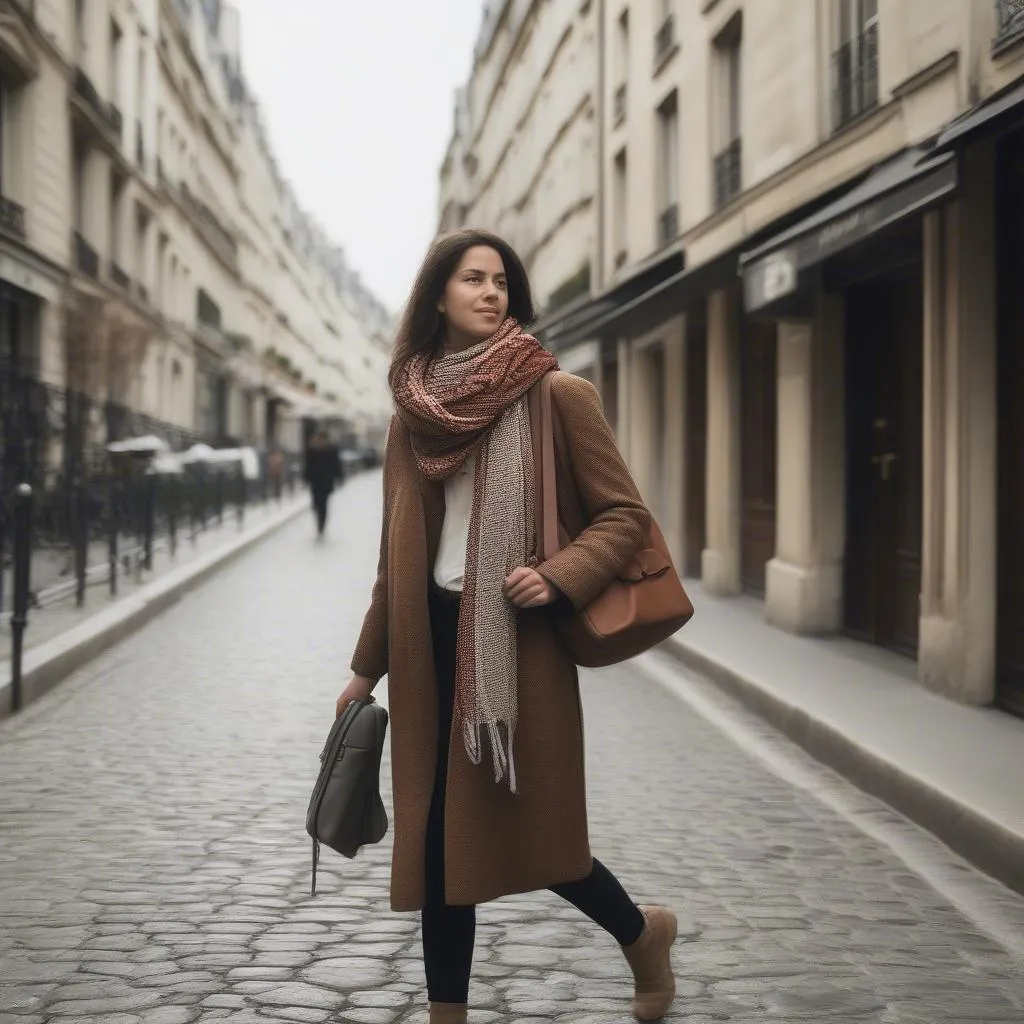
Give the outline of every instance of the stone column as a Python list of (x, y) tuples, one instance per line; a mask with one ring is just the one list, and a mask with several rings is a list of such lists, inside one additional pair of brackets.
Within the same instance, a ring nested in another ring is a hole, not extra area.
[(995, 267), (994, 149), (991, 143), (969, 148), (964, 163), (966, 181), (963, 198), (926, 216), (924, 242), (925, 269), (923, 549), (919, 675), (924, 686), (969, 704), (988, 704), (994, 699), (996, 664), (997, 578), (997, 361)]
[(740, 391), (739, 310), (738, 293), (733, 289), (723, 289), (710, 294), (708, 301), (708, 384), (706, 547), (702, 554), (702, 585), (708, 593), (721, 596), (738, 594), (741, 589), (740, 567), (741, 475), (740, 448)]
[(620, 339), (617, 343), (617, 403), (618, 409), (616, 429), (616, 435), (618, 446), (628, 461), (629, 456), (631, 371), (630, 360), (630, 344), (628, 339)]
[(778, 325), (778, 406), (776, 556), (767, 565), (766, 616), (769, 623), (794, 632), (817, 633), (839, 629), (842, 615), (842, 563), (845, 534), (845, 516), (843, 379), (843, 301), (835, 296), (821, 296), (816, 320), (784, 321)]
[(664, 439), (663, 450), (664, 464), (657, 469), (664, 481), (665, 507), (661, 512), (660, 525), (669, 548), (670, 553), (677, 567), (683, 565), (685, 541), (684, 522), (685, 416), (685, 316), (675, 320), (665, 334), (664, 349)]

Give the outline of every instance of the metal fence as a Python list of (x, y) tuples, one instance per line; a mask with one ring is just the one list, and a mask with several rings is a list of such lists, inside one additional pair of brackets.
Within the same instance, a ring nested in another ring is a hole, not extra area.
[(179, 475), (146, 473), (148, 460), (132, 453), (110, 455), (109, 443), (152, 434), (177, 452), (204, 440), (201, 436), (136, 412), (116, 402), (100, 401), (70, 389), (46, 384), (31, 373), (8, 365), (0, 367), (0, 622), (14, 629), (12, 660), (18, 656), (24, 616), (34, 608), (72, 598), (81, 606), (89, 586), (105, 586), (114, 594), (125, 572), (138, 578), (153, 565), (153, 554), (162, 548), (174, 552), (179, 544), (195, 540), (209, 525), (233, 518), (242, 526), (248, 504), (278, 498), (296, 486), (295, 460), (283, 458), (281, 473), (270, 474), (264, 455), (257, 480), (247, 479), (236, 465), (192, 465)]

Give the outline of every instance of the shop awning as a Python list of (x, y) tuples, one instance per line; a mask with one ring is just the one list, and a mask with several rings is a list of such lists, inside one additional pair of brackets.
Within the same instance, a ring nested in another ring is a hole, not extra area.
[(886, 228), (951, 197), (958, 188), (958, 169), (955, 154), (947, 153), (937, 154), (919, 147), (911, 147), (872, 170), (864, 180), (827, 206), (756, 248), (741, 254), (739, 264), (744, 282), (745, 308), (753, 312), (797, 291), (801, 272), (858, 243)]
[(937, 150), (949, 150), (988, 137), (1002, 133), (1015, 127), (1024, 121), (1024, 84), (1018, 84), (983, 101), (949, 124), (936, 141)]
[(581, 339), (593, 336), (593, 326), (625, 304), (631, 303), (680, 271), (685, 264), (685, 256), (678, 242), (667, 250), (663, 250), (632, 268), (628, 276), (616, 282), (608, 291), (573, 304), (564, 310), (557, 310), (552, 316), (543, 318), (536, 327), (536, 333), (546, 345), (557, 351)]

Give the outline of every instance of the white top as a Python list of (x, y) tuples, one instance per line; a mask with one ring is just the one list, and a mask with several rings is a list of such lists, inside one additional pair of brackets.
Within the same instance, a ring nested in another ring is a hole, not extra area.
[(459, 470), (445, 481), (445, 513), (438, 552), (434, 568), (434, 578), (437, 585), (446, 590), (461, 592), (463, 588), (473, 498), (475, 469), (475, 457), (470, 455)]

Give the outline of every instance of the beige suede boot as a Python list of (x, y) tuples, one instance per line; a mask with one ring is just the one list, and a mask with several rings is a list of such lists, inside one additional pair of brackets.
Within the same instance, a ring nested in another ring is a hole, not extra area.
[(429, 1024), (467, 1024), (468, 1018), (468, 1006), (463, 1003), (446, 1003), (430, 1002), (429, 1007)]
[(678, 925), (676, 915), (670, 910), (660, 907), (639, 907), (647, 922), (639, 939), (632, 945), (621, 947), (634, 975), (635, 991), (633, 1002), (633, 1013), (638, 1020), (646, 1022), (660, 1020), (668, 1010), (675, 996), (675, 982), (671, 962), (671, 949), (677, 935)]

